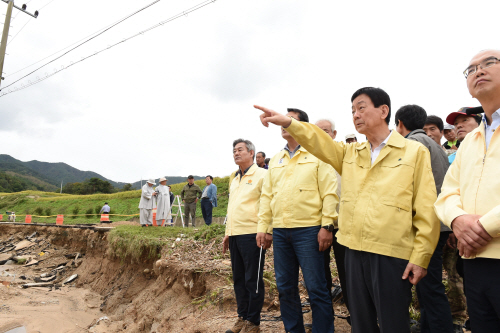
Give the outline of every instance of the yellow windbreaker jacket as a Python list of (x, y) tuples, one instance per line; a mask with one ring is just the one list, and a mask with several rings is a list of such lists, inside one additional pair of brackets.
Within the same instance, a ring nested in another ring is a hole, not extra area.
[(269, 232), (272, 222), (272, 228), (293, 228), (335, 224), (338, 217), (336, 209), (338, 202), (338, 197), (336, 193), (337, 185), (337, 179), (334, 169), (329, 165), (319, 160), (301, 147), (297, 151), (291, 160), (288, 151), (283, 150), (270, 160), (268, 172), (264, 181), (260, 203), (258, 232)]
[(452, 221), (457, 217), (466, 214), (474, 214), (481, 215), (480, 222), (493, 239), (487, 246), (477, 253), (476, 257), (500, 259), (500, 179), (498, 175), (500, 158), (500, 134), (498, 130), (494, 132), (487, 151), (486, 148), (484, 122), (479, 127), (467, 135), (457, 152), (456, 157), (445, 176), (441, 192), (435, 205), (435, 209), (438, 216), (446, 225), (451, 226)]
[(257, 164), (253, 164), (244, 176), (240, 174), (231, 181), (230, 186), (230, 192), (227, 213), (226, 230), (225, 235), (232, 236), (247, 234), (253, 234), (257, 233), (258, 216), (260, 200), (264, 178), (268, 171), (258, 167)]
[(312, 124), (292, 120), (291, 125), (286, 130), (306, 149), (323, 161), (332, 165), (342, 177), (342, 188), (339, 217), (339, 230), (337, 234), (338, 242), (351, 249), (379, 254), (408, 260), (414, 264), (426, 268), (435, 249), (440, 233), (440, 224), (432, 207), (437, 197), (428, 149), (418, 142), (404, 139), (400, 134), (394, 131), (372, 166), (369, 142), (350, 144), (346, 144), (333, 141), (324, 131)]

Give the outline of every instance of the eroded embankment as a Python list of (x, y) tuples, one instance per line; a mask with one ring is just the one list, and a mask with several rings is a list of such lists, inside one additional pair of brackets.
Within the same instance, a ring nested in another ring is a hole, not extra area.
[[(46, 254), (45, 260), (32, 268), (15, 265), (12, 269), (29, 278), (41, 274), (44, 266), (54, 260), (51, 256), (64, 256), (64, 254), (79, 253), (84, 256), (75, 263), (71, 263), (72, 267), (68, 273), (79, 275), (72, 289), (96, 293), (97, 297), (67, 292), (66, 297), (90, 299), (86, 307), (78, 307), (79, 299), (68, 300), (80, 314), (67, 312), (65, 317), (81, 316), (81, 312), (88, 314), (88, 321), (93, 318), (88, 324), (77, 323), (71, 330), (54, 322), (54, 332), (224, 332), (236, 317), (234, 294), (232, 290), (230, 268), (228, 258), (219, 256), (217, 247), (221, 245), (215, 241), (202, 242), (187, 238), (175, 240), (164, 239), (162, 246), (156, 245), (155, 249), (142, 248), (143, 255), (134, 260), (130, 257), (118, 258), (114, 247), (110, 245), (108, 232), (89, 230), (28, 226), (9, 226), (0, 224), (0, 241), (11, 238), (21, 240), (37, 231), (37, 237), (47, 240), (53, 247), (52, 253)], [(275, 289), (268, 287), (265, 307), (267, 316), (280, 315), (272, 305), (275, 298)], [(275, 332), (283, 329), (281, 322), (266, 322), (261, 325), (264, 332)], [(10, 302), (16, 303), (16, 297), (32, 298), (36, 296), (12, 293), (19, 285), (14, 284), (9, 287), (11, 295)], [(0, 311), (0, 318), (14, 318), (13, 310), (11, 314)], [(50, 297), (50, 291), (33, 290)], [(23, 320), (22, 313), (15, 313), (18, 322)], [(161, 253), (161, 259), (149, 255), (157, 252)], [(99, 316), (108, 318), (96, 323)], [(43, 316), (44, 309), (40, 308), (37, 313)]]

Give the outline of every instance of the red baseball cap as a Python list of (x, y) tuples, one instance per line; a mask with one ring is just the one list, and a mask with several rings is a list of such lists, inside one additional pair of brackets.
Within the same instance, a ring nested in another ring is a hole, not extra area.
[(470, 117), (478, 118), (482, 118), (479, 114), (483, 112), (483, 111), (482, 107), (463, 107), (458, 110), (458, 111), (450, 113), (446, 118), (446, 122), (451, 125), (454, 125), (455, 121), (458, 116), (463, 115)]

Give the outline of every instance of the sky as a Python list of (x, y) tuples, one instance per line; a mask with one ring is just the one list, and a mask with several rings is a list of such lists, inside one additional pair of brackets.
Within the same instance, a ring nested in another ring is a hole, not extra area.
[[(480, 103), (469, 95), (463, 73), (473, 55), (484, 49), (497, 48), (499, 1), (421, 1), (417, 2), (385, 1), (217, 0), (202, 8), (120, 44), (62, 71), (39, 83), (0, 98), (0, 152), (24, 161), (63, 162), (81, 170), (96, 172), (113, 181), (128, 182), (164, 176), (210, 175), (224, 177), (236, 169), (232, 155), (232, 141), (238, 138), (249, 139), (270, 158), (285, 146), (278, 127), (265, 128), (259, 122), (259, 111), (252, 107), (257, 104), (285, 113), (287, 108), (298, 108), (307, 112), (312, 123), (324, 117), (336, 121), (337, 140), (344, 140), (345, 134), (356, 133), (352, 121), (350, 98), (357, 89), (367, 86), (380, 87), (390, 94), (392, 106), (391, 128), (394, 128), (394, 113), (405, 104), (419, 104), (430, 114), (442, 117), (464, 106), (476, 106)], [(27, 0), (27, 11), (41, 10), (37, 20), (14, 9), (4, 69), (3, 87), (58, 56), (60, 52), (26, 69), (19, 71), (105, 28), (154, 1), (150, 0)], [(203, 0), (161, 0), (153, 5), (10, 87), (19, 87), (44, 76), (200, 4)], [(6, 13), (7, 4), (0, 2), (0, 13)]]

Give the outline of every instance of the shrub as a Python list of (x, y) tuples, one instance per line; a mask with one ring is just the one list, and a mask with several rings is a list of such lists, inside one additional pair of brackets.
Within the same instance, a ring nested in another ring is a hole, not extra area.
[[(79, 206), (75, 206), (72, 211), (73, 215), (78, 215), (79, 211), (80, 211), (80, 207)], [(72, 216), (73, 220), (74, 219), (78, 216)]]
[(93, 215), (94, 210), (92, 209), (94, 208), (89, 208), (88, 210), (87, 208), (86, 214), (86, 218), (90, 219)]
[(47, 207), (45, 210), (45, 214), (46, 216), (50, 216), (52, 215), (52, 211), (50, 207)]
[(42, 216), (43, 214), (43, 208), (41, 207), (36, 207), (34, 210), (35, 215)]
[(98, 216), (99, 216), (101, 208), (102, 207), (98, 205), (94, 207), (95, 215)]

